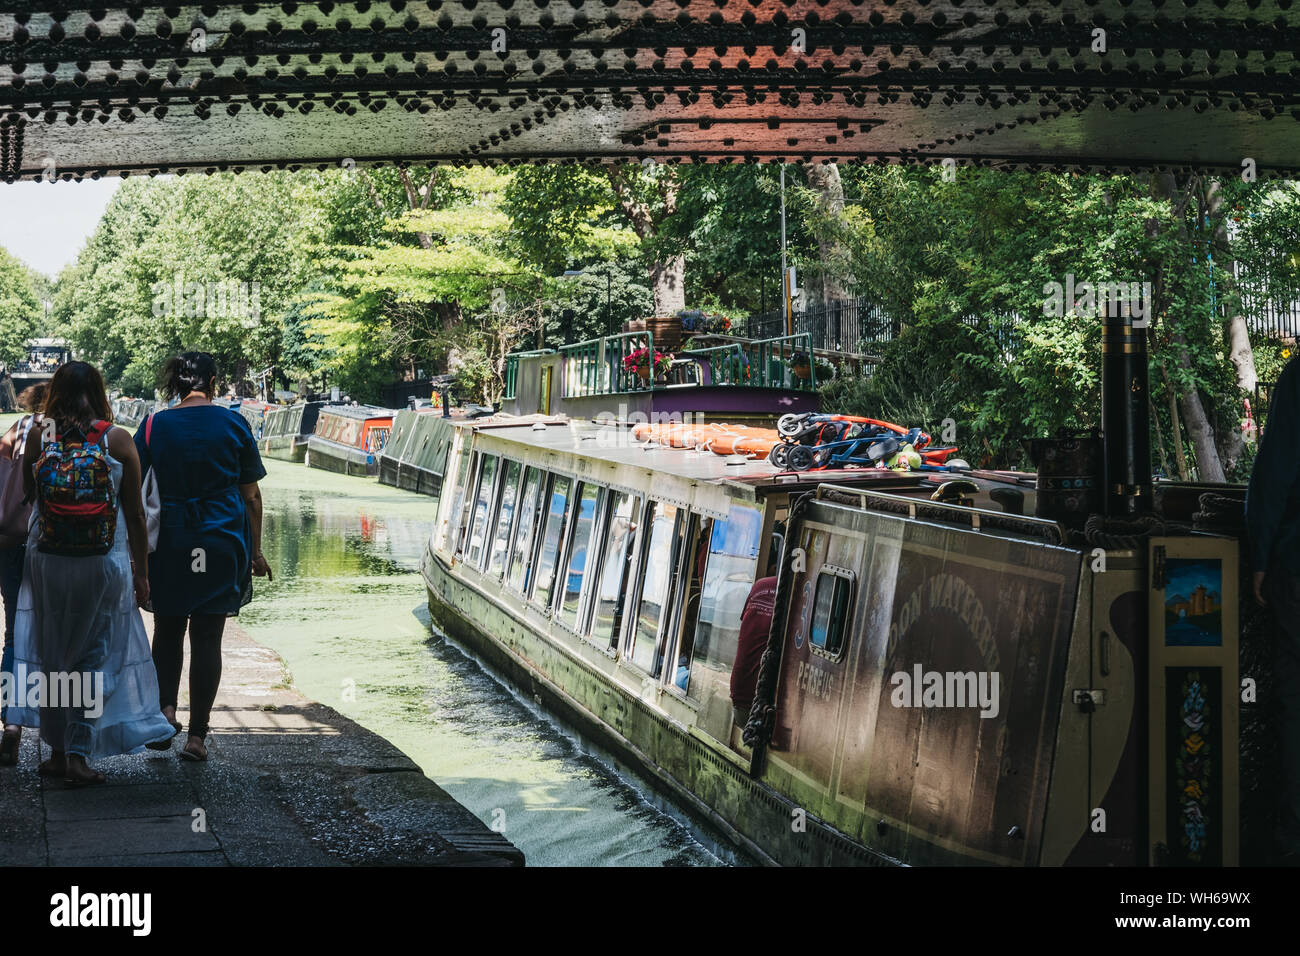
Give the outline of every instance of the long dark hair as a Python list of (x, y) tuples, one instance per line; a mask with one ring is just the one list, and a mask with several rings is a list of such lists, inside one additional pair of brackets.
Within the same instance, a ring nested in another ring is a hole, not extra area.
[(81, 361), (70, 361), (59, 367), (50, 380), (42, 411), (47, 419), (52, 419), (60, 431), (75, 429), (85, 433), (97, 419), (112, 422), (112, 412), (101, 373), (92, 365)]
[(161, 391), (166, 399), (182, 398), (195, 391), (205, 392), (210, 399), (214, 392), (218, 369), (215, 359), (209, 353), (192, 351), (183, 353), (168, 360), (162, 370)]

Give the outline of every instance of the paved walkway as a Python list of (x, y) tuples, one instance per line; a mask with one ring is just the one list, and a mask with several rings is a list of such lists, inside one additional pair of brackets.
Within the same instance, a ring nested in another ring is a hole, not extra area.
[[(36, 733), (26, 729), (18, 768), (0, 768), (0, 865), (176, 866), (282, 865), (522, 865), (523, 855), (425, 776), (413, 761), (389, 742), (325, 706), (311, 702), (287, 685), (287, 674), (278, 655), (253, 641), (233, 620), (225, 634), (223, 678), (208, 740), (209, 760), (201, 764), (183, 762), (176, 756), (185, 738), (178, 734), (170, 751), (105, 759), (96, 764), (108, 777), (107, 785), (77, 790), (37, 775)], [(185, 675), (179, 720), (186, 723)]]

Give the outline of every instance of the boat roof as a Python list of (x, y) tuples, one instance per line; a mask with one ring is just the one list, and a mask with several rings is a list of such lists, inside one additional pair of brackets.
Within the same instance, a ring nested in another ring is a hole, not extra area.
[(391, 419), (397, 414), (397, 410), (365, 405), (328, 405), (321, 408), (321, 415), (338, 415), (346, 417), (365, 419)]
[(737, 455), (718, 455), (711, 451), (672, 447), (654, 442), (635, 441), (631, 435), (631, 422), (595, 422), (557, 417), (530, 416), (525, 419), (499, 415), (472, 420), (451, 422), (457, 427), (469, 428), (492, 439), (518, 444), (528, 449), (585, 458), (595, 462), (642, 468), (690, 481), (717, 483), (736, 482), (754, 486), (755, 493), (796, 491), (826, 483), (866, 483), (886, 491), (920, 486), (922, 474), (863, 468), (817, 470), (813, 472), (782, 471), (763, 459), (752, 459)]

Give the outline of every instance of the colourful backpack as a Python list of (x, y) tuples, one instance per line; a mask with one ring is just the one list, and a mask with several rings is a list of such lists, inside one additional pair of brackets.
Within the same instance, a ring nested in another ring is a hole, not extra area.
[(117, 517), (117, 505), (103, 435), (112, 426), (107, 421), (96, 421), (78, 444), (60, 435), (45, 445), (35, 468), (39, 535), (38, 550), (43, 553), (70, 556), (90, 556), (107, 554), (113, 547)]

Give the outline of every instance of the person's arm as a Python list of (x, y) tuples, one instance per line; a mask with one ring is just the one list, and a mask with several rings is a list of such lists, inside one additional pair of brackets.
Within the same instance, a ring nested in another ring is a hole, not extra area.
[(271, 570), (262, 550), (262, 528), (263, 508), (259, 482), (267, 473), (248, 423), (242, 416), (234, 413), (241, 435), (239, 488), (249, 514), (251, 531), (252, 573), (273, 580)]
[(1270, 400), (1268, 416), (1269, 426), (1260, 440), (1260, 447), (1254, 462), (1246, 502), (1246, 523), (1254, 574), (1253, 588), (1256, 601), (1264, 605), (1263, 584), (1267, 574), (1269, 561), (1291, 490), (1300, 474), (1300, 437), (1293, 433), (1300, 421), (1300, 384), (1297, 380), (1297, 367), (1293, 361), (1282, 372)]
[(42, 453), (45, 441), (44, 434), (43, 422), (37, 420), (33, 425), (28, 437), (24, 451), (22, 468), (23, 472), (23, 483), (25, 498), (34, 501), (36, 490), (34, 470), (36, 464)]
[(123, 465), (123, 471), (119, 493), (119, 503), (128, 533), (128, 543), (133, 569), (133, 583), (138, 604), (143, 607), (149, 601), (148, 567), (148, 543), (147, 526), (141, 489), (142, 479), (140, 464), (134, 441), (128, 432), (117, 426), (108, 431), (107, 442), (109, 453)]
[(17, 443), (20, 427), (23, 423), (23, 419), (19, 418), (0, 439), (0, 457), (5, 458), (12, 458)]
[(252, 539), (251, 543), (252, 555), (252, 574), (259, 576), (266, 576), (269, 580), (273, 580), (272, 572), (266, 559), (262, 552), (262, 523), (263, 507), (259, 483), (240, 484), (240, 491), (249, 514)]

